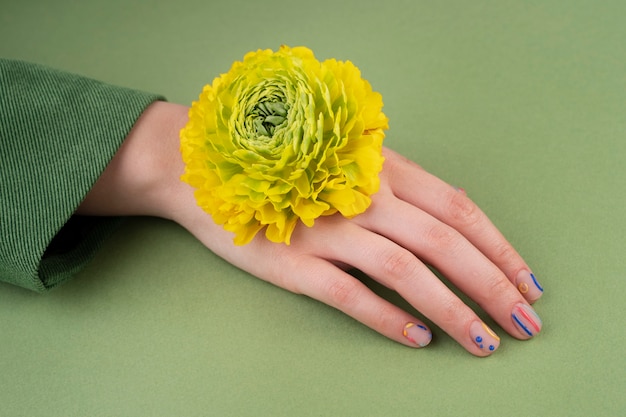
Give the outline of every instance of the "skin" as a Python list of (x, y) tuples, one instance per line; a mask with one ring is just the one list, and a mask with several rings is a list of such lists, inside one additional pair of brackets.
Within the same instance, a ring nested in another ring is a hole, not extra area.
[(269, 242), (261, 233), (247, 246), (234, 246), (231, 234), (214, 223), (210, 217), (196, 205), (192, 188), (178, 179), (185, 169), (179, 151), (179, 131), (187, 121), (188, 107), (157, 101), (146, 109), (107, 168), (79, 208), (77, 213), (85, 215), (149, 215), (170, 219), (188, 230), (208, 248), (231, 263), (256, 276), (295, 293), (307, 295), (342, 311), (389, 338), (411, 347), (419, 347), (402, 335), (406, 323), (425, 324), (417, 318), (381, 298), (345, 271), (350, 266), (359, 269), (386, 286), (396, 291), (421, 313), (477, 357), (492, 354), (478, 348), (470, 335), (470, 325), (481, 319), (442, 283), (426, 265), (433, 265), (456, 286), (471, 298), (507, 332), (518, 339), (528, 339), (513, 323), (510, 314), (517, 303), (528, 305), (536, 299), (525, 299), (514, 284), (519, 271), (531, 271), (526, 263), (484, 214), (467, 196), (391, 150), (384, 149), (385, 162), (381, 177), (381, 190), (373, 196), (371, 208), (351, 220), (335, 215), (318, 219), (313, 227), (297, 226), (290, 246)]

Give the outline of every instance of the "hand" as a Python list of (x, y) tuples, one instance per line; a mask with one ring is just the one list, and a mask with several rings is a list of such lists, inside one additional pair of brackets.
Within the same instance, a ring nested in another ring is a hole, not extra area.
[[(541, 296), (542, 289), (521, 257), (465, 193), (452, 187), (391, 150), (384, 149), (386, 160), (381, 176), (381, 189), (373, 196), (371, 208), (351, 220), (338, 215), (319, 218), (311, 229), (301, 224), (294, 231), (290, 246), (269, 242), (261, 232), (248, 246), (234, 246), (231, 234), (215, 224), (195, 203), (192, 188), (178, 180), (183, 169), (178, 150), (178, 130), (186, 122), (186, 107), (157, 102), (146, 111), (81, 208), (83, 214), (147, 214), (170, 218), (185, 227), (210, 249), (228, 261), (258, 277), (293, 292), (310, 296), (342, 311), (389, 338), (412, 347), (426, 346), (431, 340), (431, 332), (422, 321), (380, 297), (345, 270), (349, 267), (359, 269), (382, 284), (396, 291), (418, 311), (446, 332), (472, 354), (485, 357), (499, 347), (499, 339), (466, 304), (457, 297), (426, 265), (432, 265), (460, 290), (471, 298), (507, 332), (516, 338), (526, 339), (538, 334), (542, 322), (529, 304)], [(97, 198), (107, 192), (110, 198)]]

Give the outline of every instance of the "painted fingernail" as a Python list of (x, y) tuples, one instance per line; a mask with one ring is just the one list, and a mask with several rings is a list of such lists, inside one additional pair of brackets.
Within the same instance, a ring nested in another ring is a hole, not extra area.
[(511, 317), (515, 325), (523, 336), (532, 337), (539, 333), (542, 327), (542, 321), (532, 307), (522, 303), (519, 303), (514, 306)]
[(528, 271), (524, 270), (519, 272), (516, 278), (516, 285), (521, 294), (530, 301), (534, 301), (541, 297), (543, 293), (543, 287), (539, 283), (536, 278), (534, 274)]
[(403, 332), (403, 336), (412, 343), (420, 347), (424, 347), (428, 345), (432, 339), (432, 333), (426, 326), (410, 322), (405, 325)]
[(497, 349), (500, 343), (500, 339), (487, 325), (480, 321), (476, 321), (471, 324), (470, 329), (470, 335), (474, 343), (483, 351), (487, 353), (491, 353)]
[(467, 194), (465, 189), (461, 187), (453, 186), (454, 189), (458, 192), (459, 192), (463, 194)]

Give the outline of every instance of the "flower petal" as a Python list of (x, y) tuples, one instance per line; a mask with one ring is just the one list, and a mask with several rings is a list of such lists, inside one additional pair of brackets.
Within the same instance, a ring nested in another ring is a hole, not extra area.
[(278, 51), (263, 50), (247, 53), (242, 61), (233, 63), (230, 70), (203, 88), (198, 100), (192, 104), (187, 125), (181, 131), (181, 153), (186, 166), (182, 179), (196, 189), (195, 195), (199, 205), (226, 229), (235, 233), (235, 244), (247, 244), (262, 229), (269, 240), (289, 244), (291, 235), (299, 221), (311, 228), (316, 218), (338, 212), (349, 218), (366, 210), (371, 201), (369, 196), (378, 190), (380, 182), (378, 178), (383, 162), (381, 150), (388, 119), (382, 112), (382, 96), (374, 91), (354, 64), (333, 59), (319, 62), (309, 48), (281, 46)]

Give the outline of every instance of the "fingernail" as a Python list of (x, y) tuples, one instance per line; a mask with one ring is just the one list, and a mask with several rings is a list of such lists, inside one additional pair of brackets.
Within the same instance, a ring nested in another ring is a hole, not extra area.
[(534, 274), (528, 271), (524, 270), (519, 272), (516, 278), (516, 283), (517, 287), (520, 292), (524, 297), (530, 301), (534, 301), (541, 297), (543, 293), (543, 287), (539, 283), (536, 278)]
[(454, 189), (458, 192), (459, 192), (463, 194), (467, 194), (465, 189), (461, 187), (453, 186)]
[(426, 326), (410, 322), (405, 325), (403, 332), (403, 336), (412, 343), (420, 347), (424, 347), (428, 345), (432, 339), (432, 333)]
[(471, 324), (470, 329), (470, 335), (473, 341), (481, 350), (485, 352), (490, 353), (496, 350), (500, 343), (500, 339), (487, 325), (480, 321), (476, 321)]
[(522, 303), (519, 303), (514, 306), (512, 313), (512, 319), (515, 325), (522, 335), (530, 337), (534, 336), (540, 332), (542, 327), (542, 321), (532, 307)]

